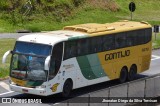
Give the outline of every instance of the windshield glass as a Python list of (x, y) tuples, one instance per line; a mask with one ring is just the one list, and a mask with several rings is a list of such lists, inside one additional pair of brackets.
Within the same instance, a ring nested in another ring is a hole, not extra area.
[(20, 42), (16, 42), (16, 43), (14, 51), (20, 53), (28, 54), (39, 55), (48, 56), (51, 52), (51, 46), (50, 45), (38, 44), (34, 43)]
[(44, 71), (44, 67), (45, 57), (38, 57), (26, 55), (18, 54), (14, 54), (13, 57), (12, 64), (11, 68), (12, 66), (11, 76), (14, 77), (21, 79), (34, 80), (36, 80), (45, 81), (46, 79), (47, 72)]
[(12, 54), (11, 69), (11, 77), (12, 77), (25, 80), (34, 81), (46, 81), (48, 73), (49, 72), (44, 70), (45, 59), (46, 59), (48, 55), (50, 55), (51, 50), (51, 46), (48, 45), (36, 44), (31, 43), (17, 42), (14, 50)]

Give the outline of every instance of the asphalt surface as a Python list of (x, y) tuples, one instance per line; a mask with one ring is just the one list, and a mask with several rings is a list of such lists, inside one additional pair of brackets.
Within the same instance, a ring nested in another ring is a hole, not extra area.
[(0, 36), (0, 38), (12, 38), (16, 39), (22, 36), (30, 34), (31, 33), (1, 33)]
[[(11, 97), (19, 99), (20, 98), (28, 98), (26, 99), (34, 98), (32, 99), (40, 98), (44, 98), (43, 100), (47, 103), (41, 104), (24, 104), (22, 105), (25, 106), (54, 106), (54, 105), (58, 106), (62, 106), (67, 103), (65, 102), (69, 99), (68, 98), (63, 98), (62, 99), (60, 94), (58, 94), (46, 97), (45, 98), (40, 96), (25, 94), (18, 93), (13, 91), (10, 91), (8, 88), (8, 80), (4, 80), (6, 81), (0, 81), (0, 97), (4, 97), (3, 98), (7, 97)], [(120, 84), (119, 83), (118, 80), (112, 80), (114, 81), (109, 81), (102, 83), (86, 87), (78, 89), (73, 91), (71, 96), (73, 97), (73, 98), (78, 96), (82, 96), (82, 97), (89, 93), (91, 93), (97, 91), (102, 90), (108, 87), (109, 87)], [(137, 79), (142, 78), (153, 75), (158, 74), (160, 73), (160, 50), (156, 50), (152, 52), (152, 60), (151, 65), (149, 70), (137, 76)], [(12, 36), (11, 38), (15, 38), (16, 39), (21, 36), (26, 35), (24, 34), (0, 34), (0, 38), (9, 38), (11, 37), (4, 37), (7, 36)], [(0, 106), (10, 106), (13, 104), (0, 104)], [(16, 104), (16, 106), (21, 106), (22, 104)], [(79, 103), (77, 103), (77, 106), (82, 105)], [(61, 103), (64, 102), (66, 103)]]

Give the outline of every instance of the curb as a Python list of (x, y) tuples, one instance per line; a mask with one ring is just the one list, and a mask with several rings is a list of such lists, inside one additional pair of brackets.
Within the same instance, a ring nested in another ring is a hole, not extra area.
[(9, 79), (9, 76), (8, 76), (4, 78), (0, 78), (0, 82), (1, 81)]
[(17, 30), (16, 33), (32, 33), (32, 31), (30, 30)]
[(160, 49), (160, 47), (156, 48), (152, 48), (152, 50), (156, 50)]

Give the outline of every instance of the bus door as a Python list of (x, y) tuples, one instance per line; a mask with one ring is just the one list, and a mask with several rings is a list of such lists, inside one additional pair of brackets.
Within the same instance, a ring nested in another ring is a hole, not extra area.
[[(61, 70), (62, 57), (63, 51), (63, 42), (60, 43), (56, 44), (53, 48), (51, 58), (50, 64), (49, 75), (49, 80), (55, 79), (54, 80), (55, 82), (55, 80), (59, 81), (59, 82), (56, 83), (60, 83), (60, 77), (59, 79), (60, 74)], [(57, 77), (59, 78), (55, 78), (56, 77)]]

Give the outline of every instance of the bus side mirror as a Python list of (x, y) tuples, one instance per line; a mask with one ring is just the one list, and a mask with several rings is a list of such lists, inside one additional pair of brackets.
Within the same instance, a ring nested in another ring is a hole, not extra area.
[(49, 65), (51, 56), (48, 56), (45, 60), (44, 70), (49, 70)]
[(6, 63), (6, 60), (8, 56), (12, 51), (10, 50), (6, 52), (3, 56), (2, 60), (2, 64)]

